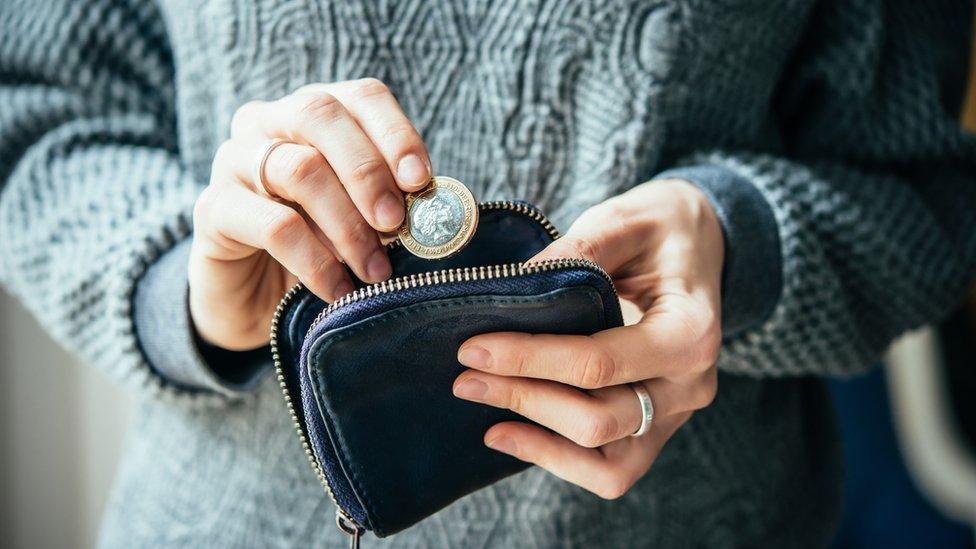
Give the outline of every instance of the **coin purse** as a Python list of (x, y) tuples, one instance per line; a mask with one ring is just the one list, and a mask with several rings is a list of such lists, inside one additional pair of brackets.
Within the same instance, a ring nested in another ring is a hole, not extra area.
[(313, 471), (338, 508), (335, 523), (356, 542), (365, 530), (383, 537), (405, 529), (461, 497), (527, 468), (528, 464), (484, 446), (483, 435), (496, 422), (526, 419), (513, 413), (453, 397), (453, 381), (465, 369), (456, 359), (458, 347), (475, 334), (503, 331), (568, 334), (589, 334), (622, 324), (618, 299), (609, 276), (593, 262), (569, 259), (522, 265), (559, 235), (550, 222), (535, 208), (523, 202), (492, 202), (479, 204), (480, 224), (470, 243), (455, 256), (432, 261), (413, 256), (396, 242), (388, 246), (394, 276), (384, 283), (368, 285), (358, 282), (356, 291), (327, 305), (300, 285), (290, 290), (277, 309), (272, 328), (272, 349), (282, 391)]

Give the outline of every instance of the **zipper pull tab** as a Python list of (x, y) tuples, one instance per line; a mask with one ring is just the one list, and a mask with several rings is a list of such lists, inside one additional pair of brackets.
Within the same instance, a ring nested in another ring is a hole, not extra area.
[(336, 511), (336, 524), (340, 531), (341, 531), (350, 537), (350, 549), (360, 549), (360, 540), (364, 529), (357, 524), (343, 512), (339, 508)]

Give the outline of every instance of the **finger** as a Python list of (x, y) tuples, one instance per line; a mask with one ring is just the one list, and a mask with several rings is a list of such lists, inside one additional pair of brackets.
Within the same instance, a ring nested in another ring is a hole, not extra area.
[[(611, 199), (588, 209), (576, 220), (565, 234), (528, 261), (533, 262), (561, 258), (580, 258), (595, 262), (612, 275), (622, 266), (627, 264), (643, 247), (646, 233), (632, 226), (635, 217), (618, 210), (622, 208), (619, 200)], [(627, 224), (623, 223), (624, 218), (631, 221)]]
[(496, 450), (537, 465), (559, 477), (607, 499), (616, 499), (623, 495), (648, 471), (667, 440), (688, 417), (684, 416), (674, 416), (653, 426), (649, 432), (640, 437), (629, 437), (595, 449), (582, 447), (560, 435), (536, 426), (518, 422), (508, 422), (497, 424), (485, 433), (485, 444)]
[(501, 332), (477, 335), (464, 342), (458, 351), (458, 361), (466, 366), (498, 375), (546, 379), (588, 389), (617, 385), (657, 377), (666, 377), (704, 371), (716, 362), (721, 338), (715, 333), (697, 333), (685, 322), (662, 315), (644, 319), (636, 325), (608, 329), (591, 336)]
[(212, 201), (211, 206), (204, 208), (207, 212), (198, 228), (206, 233), (215, 241), (232, 247), (242, 245), (265, 250), (318, 296), (330, 301), (349, 293), (353, 287), (343, 266), (317, 238), (300, 213), (285, 205), (255, 194), (251, 190), (237, 184), (228, 184), (207, 192), (201, 197), (204, 202)]
[[(673, 415), (700, 410), (710, 405), (716, 397), (718, 392), (718, 383), (717, 368), (711, 367), (704, 372), (676, 378), (656, 378), (642, 382), (647, 390), (651, 398), (655, 419)], [(639, 403), (634, 393), (632, 397), (639, 408)]]
[[(286, 143), (277, 146), (271, 151), (265, 163), (264, 178), (271, 193), (286, 200), (299, 204), (358, 277), (364, 281), (378, 282), (390, 277), (391, 266), (376, 232), (366, 221), (353, 203), (331, 167), (316, 149), (306, 145)], [(267, 141), (247, 144), (232, 140), (225, 143), (228, 149), (227, 155), (237, 158), (256, 158), (268, 145)], [(254, 181), (255, 173), (246, 162), (233, 162), (235, 177), (247, 183), (261, 193), (266, 192), (260, 182)]]
[(402, 223), (405, 213), (402, 195), (397, 188), (392, 174), (384, 158), (347, 109), (334, 95), (323, 93), (294, 95), (256, 107), (257, 124), (262, 134), (269, 138), (282, 138), (312, 146), (321, 152), (339, 178), (353, 202), (372, 227), (380, 231), (392, 231)]
[(383, 155), (400, 188), (406, 192), (419, 190), (427, 184), (432, 174), (428, 151), (418, 131), (407, 117), (393, 94), (383, 82), (374, 77), (332, 84), (313, 84), (302, 87), (295, 93), (329, 93), (339, 98)]
[(631, 435), (640, 427), (642, 417), (640, 404), (633, 389), (627, 385), (611, 387), (587, 393), (564, 384), (534, 379), (496, 376), (472, 370), (468, 370), (460, 375), (454, 383), (454, 394), (460, 398), (497, 407), (511, 410), (552, 430), (584, 447), (595, 448)]

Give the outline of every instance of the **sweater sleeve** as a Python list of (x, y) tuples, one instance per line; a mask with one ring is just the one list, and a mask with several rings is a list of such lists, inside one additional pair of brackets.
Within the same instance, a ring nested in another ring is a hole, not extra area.
[[(216, 401), (214, 393), (233, 395), (250, 385), (245, 379), (225, 380), (213, 372), (195, 345), (186, 307), (186, 246), (176, 246), (189, 237), (192, 206), (202, 185), (181, 166), (176, 137), (174, 69), (162, 18), (152, 3), (145, 0), (23, 0), (0, 4), (0, 161), (0, 282), (26, 305), (58, 343), (120, 380), (160, 397)], [(172, 276), (154, 278), (137, 291), (147, 271), (166, 271)], [(170, 258), (167, 264), (153, 268), (162, 257)], [(169, 360), (150, 360), (152, 354)]]
[[(934, 10), (932, 4), (915, 2), (876, 3), (875, 10), (848, 10), (843, 2), (823, 2), (780, 85), (773, 111), (783, 150), (762, 151), (724, 150), (693, 152), (685, 156), (675, 174), (719, 169), (730, 183), (752, 185), (770, 206), (778, 235), (780, 282), (760, 288), (770, 262), (755, 262), (752, 275), (739, 276), (752, 290), (774, 298), (766, 316), (752, 316), (750, 324), (727, 335), (719, 366), (724, 370), (759, 376), (852, 374), (869, 368), (898, 334), (942, 318), (955, 305), (976, 274), (976, 142), (957, 122), (968, 49), (971, 8), (966, 2), (947, 3)], [(756, 222), (749, 216), (730, 216), (723, 223), (745, 227)], [(742, 239), (729, 243), (735, 256), (756, 242)]]

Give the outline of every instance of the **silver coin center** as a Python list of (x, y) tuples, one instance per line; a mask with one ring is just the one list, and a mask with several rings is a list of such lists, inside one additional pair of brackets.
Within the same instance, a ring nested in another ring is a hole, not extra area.
[(410, 209), (410, 232), (414, 239), (423, 246), (432, 247), (440, 246), (447, 243), (458, 234), (463, 225), (464, 217), (464, 209), (460, 198), (451, 190), (444, 188), (437, 188), (432, 192), (416, 198), (412, 203)]

